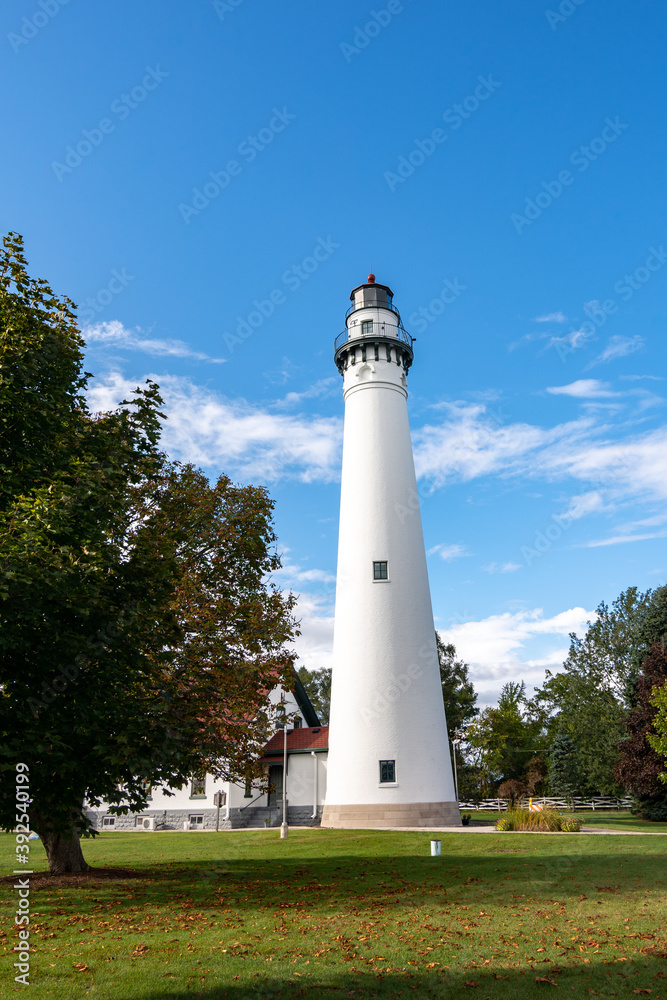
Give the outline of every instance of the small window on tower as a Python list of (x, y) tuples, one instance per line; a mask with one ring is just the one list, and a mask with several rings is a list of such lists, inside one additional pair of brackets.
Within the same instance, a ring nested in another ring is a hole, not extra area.
[(385, 760), (379, 762), (380, 770), (380, 783), (395, 783), (396, 779), (395, 760)]
[(368, 335), (373, 333), (373, 321), (362, 321), (361, 325), (362, 327), (362, 335)]
[(373, 580), (387, 580), (388, 578), (387, 561), (375, 561), (373, 564)]

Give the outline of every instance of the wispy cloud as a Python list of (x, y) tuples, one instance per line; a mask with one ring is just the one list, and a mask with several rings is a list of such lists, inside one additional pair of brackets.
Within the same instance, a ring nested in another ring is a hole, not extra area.
[(427, 555), (430, 556), (435, 554), (439, 555), (442, 560), (447, 561), (470, 555), (465, 546), (460, 544), (442, 544), (434, 546), (428, 550)]
[(594, 379), (581, 379), (567, 385), (548, 387), (546, 391), (550, 394), (555, 395), (565, 395), (581, 399), (596, 398), (611, 398), (619, 395), (611, 390), (608, 384)]
[(341, 380), (335, 377), (329, 377), (317, 381), (309, 388), (301, 392), (291, 391), (284, 397), (273, 404), (276, 409), (287, 409), (299, 405), (305, 400), (317, 398), (331, 394), (333, 389)]
[(594, 334), (582, 328), (573, 330), (561, 337), (551, 337), (543, 350), (545, 351), (553, 348), (563, 356), (582, 348), (594, 337)]
[(622, 336), (615, 336), (611, 338), (603, 351), (586, 366), (587, 369), (627, 356), (640, 350), (644, 347), (644, 341), (641, 336), (637, 335), (631, 338)]
[(515, 572), (522, 568), (521, 564), (510, 562), (501, 563), (493, 562), (481, 568), (483, 571), (490, 574), (496, 574), (498, 573), (503, 574)]
[(667, 530), (650, 533), (613, 536), (609, 538), (589, 541), (583, 547), (592, 548), (603, 547), (620, 544), (624, 544), (661, 538), (667, 537)]
[[(167, 416), (162, 435), (163, 446), (173, 458), (194, 463), (207, 469), (220, 469), (244, 481), (269, 482), (291, 479), (307, 482), (335, 480), (339, 475), (342, 438), (342, 423), (340, 419), (277, 414), (242, 400), (230, 400), (183, 377), (150, 375), (160, 386)], [(110, 410), (130, 394), (140, 380), (129, 379), (118, 373), (112, 373), (90, 385), (89, 400), (92, 410)]]
[[(608, 497), (663, 503), (667, 498), (667, 426), (636, 434), (628, 433), (632, 420), (618, 427), (593, 414), (548, 428), (522, 423), (498, 424), (489, 417), (482, 405), (457, 403), (448, 405), (446, 420), (438, 424), (429, 424), (415, 431), (415, 461), (419, 476), (441, 484), (470, 481), (485, 476), (495, 476), (505, 479), (520, 477), (527, 480), (563, 481), (569, 479), (590, 485)], [(606, 389), (589, 385), (587, 391), (606, 393)]]
[(560, 311), (555, 312), (540, 316), (534, 319), (535, 322), (544, 323), (562, 323), (567, 321), (567, 317)]
[(121, 322), (115, 320), (84, 327), (82, 332), (86, 344), (132, 351), (138, 351), (153, 356), (169, 356), (204, 361), (217, 364), (224, 363), (225, 358), (214, 358), (204, 353), (194, 350), (186, 343), (179, 340), (150, 338), (145, 336), (141, 329), (131, 330), (123, 326)]

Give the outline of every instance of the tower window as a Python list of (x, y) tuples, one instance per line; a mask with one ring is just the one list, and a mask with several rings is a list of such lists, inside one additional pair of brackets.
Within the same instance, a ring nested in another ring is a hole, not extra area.
[(362, 329), (362, 335), (368, 335), (373, 333), (373, 320), (369, 321), (362, 321), (361, 325)]
[(380, 783), (396, 783), (396, 777), (395, 760), (382, 760), (379, 762), (380, 774)]
[(373, 566), (373, 580), (387, 580), (388, 576), (387, 561), (374, 561)]

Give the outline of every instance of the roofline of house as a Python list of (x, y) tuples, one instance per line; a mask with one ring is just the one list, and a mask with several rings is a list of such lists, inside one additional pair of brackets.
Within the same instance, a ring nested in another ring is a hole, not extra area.
[[(320, 747), (316, 748), (310, 748), (288, 749), (287, 752), (288, 756), (294, 754), (310, 754), (311, 752), (318, 753), (324, 753), (328, 752), (328, 747)], [(279, 753), (263, 754), (261, 759), (265, 759), (269, 758), (279, 760), (283, 759), (284, 751), (280, 751)]]

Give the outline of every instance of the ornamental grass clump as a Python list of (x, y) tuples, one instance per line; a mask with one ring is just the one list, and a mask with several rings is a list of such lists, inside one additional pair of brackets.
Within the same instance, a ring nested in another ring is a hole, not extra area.
[(579, 832), (581, 823), (572, 816), (562, 816), (553, 810), (545, 810), (537, 812), (532, 812), (527, 809), (508, 810), (497, 822), (496, 829), (503, 831), (532, 831), (555, 832)]

